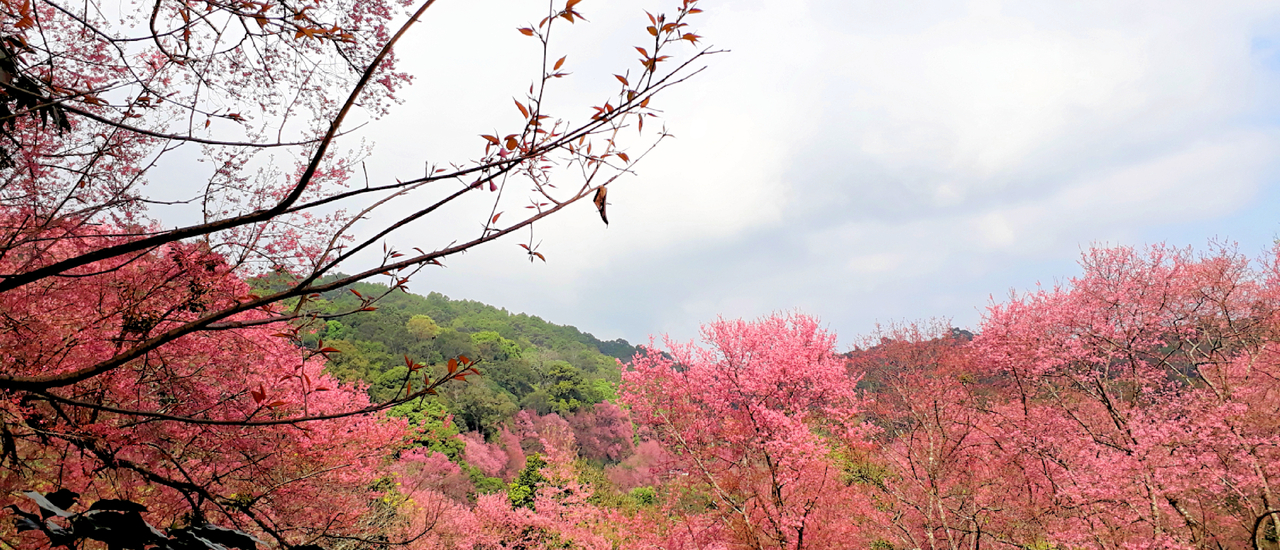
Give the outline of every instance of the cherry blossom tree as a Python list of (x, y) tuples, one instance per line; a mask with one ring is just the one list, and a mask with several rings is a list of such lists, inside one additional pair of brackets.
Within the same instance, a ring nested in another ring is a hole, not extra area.
[(861, 376), (869, 394), (868, 418), (883, 430), (876, 435), (876, 450), (856, 456), (851, 473), (858, 481), (874, 488), (883, 507), (888, 508), (891, 528), (884, 536), (896, 547), (957, 550), (1001, 545), (1034, 546), (1047, 531), (1041, 516), (1054, 505), (1035, 466), (1001, 440), (990, 407), (1005, 402), (1009, 397), (992, 378), (984, 374), (967, 339), (943, 323), (936, 323), (889, 327), (850, 352), (849, 370)]
[[(69, 490), (96, 499), (124, 499), (146, 504), (156, 525), (216, 523), (267, 535), (283, 544), (311, 543), (331, 530), (353, 526), (374, 495), (369, 486), (385, 460), (407, 434), (404, 422), (349, 414), (370, 406), (361, 389), (341, 386), (323, 372), (323, 353), (302, 351), (264, 325), (250, 325), (238, 330), (188, 334), (128, 365), (55, 392), (9, 393), (0, 408), (0, 440), (5, 468), (0, 471), (0, 485), (7, 496), (22, 490)], [(167, 244), (162, 254), (145, 255), (91, 278), (57, 278), (44, 284), (48, 293), (39, 301), (23, 301), (13, 294), (0, 294), (0, 305), (13, 329), (0, 332), (7, 368), (34, 370), (53, 363), (71, 371), (136, 341), (144, 321), (135, 306), (188, 310), (224, 307), (250, 291), (248, 285), (228, 274), (228, 265), (202, 245)], [(105, 237), (85, 235), (59, 245), (94, 247)], [(284, 421), (291, 418), (334, 416), (334, 420), (301, 425)], [(237, 318), (251, 320), (267, 314), (249, 311)], [(125, 318), (123, 326), (102, 319)], [(150, 411), (145, 416), (122, 411)], [(131, 302), (135, 292), (148, 293)]]
[(994, 306), (969, 345), (939, 330), (898, 329), (852, 353), (851, 369), (865, 374), (875, 398), (870, 417), (885, 429), (870, 463), (895, 525), (892, 540), (907, 547), (966, 548), (990, 543), (1081, 548), (1268, 548), (1274, 546), (1275, 482), (1278, 453), (1276, 340), (1280, 293), (1276, 251), (1256, 262), (1222, 246), (1199, 256), (1190, 250), (1159, 246), (1140, 251), (1129, 248), (1092, 249), (1083, 256), (1084, 273), (1051, 289), (1040, 289)]
[(877, 488), (894, 527), (889, 539), (898, 546), (925, 548), (967, 548), (996, 544), (1030, 547), (1111, 548), (1268, 548), (1274, 545), (1275, 481), (1278, 449), (1276, 336), (1280, 295), (1276, 250), (1255, 262), (1223, 246), (1205, 254), (1157, 245), (1148, 249), (1098, 248), (1084, 254), (1082, 276), (993, 305), (971, 344), (940, 328), (900, 327), (852, 351), (850, 369), (862, 375), (874, 400), (868, 418), (883, 428), (862, 472)]
[[(217, 519), (287, 546), (339, 540), (368, 544), (358, 530), (386, 463), (406, 438), (404, 422), (371, 414), (434, 393), (439, 384), (476, 375), (476, 363), (463, 356), (435, 366), (405, 357), (409, 375), (388, 403), (369, 403), (360, 388), (341, 386), (321, 372), (329, 347), (303, 348), (303, 337), (311, 324), (375, 308), (379, 296), (362, 296), (353, 310), (320, 315), (309, 301), (357, 281), (386, 276), (388, 292), (403, 289), (414, 272), (515, 232), (530, 232), (519, 253), (546, 261), (532, 238), (533, 224), (588, 198), (605, 222), (607, 188), (666, 136), (654, 123), (653, 98), (698, 70), (704, 50), (688, 25), (701, 10), (690, 0), (665, 15), (637, 12), (638, 64), (599, 77), (617, 85), (616, 92), (574, 118), (547, 110), (556, 87), (572, 66), (551, 41), (584, 20), (579, 0), (550, 3), (518, 32), (541, 54), (530, 85), (501, 107), (512, 116), (507, 129), (477, 131), (473, 158), (439, 162), (396, 181), (354, 181), (369, 151), (353, 121), (386, 115), (411, 77), (396, 68), (396, 45), (435, 1), (401, 4), (379, 0), (213, 0), (110, 4), (48, 0), (0, 0), (0, 326), (0, 418), (0, 481), (5, 490), (69, 488), (95, 497), (144, 500), (156, 525)], [(456, 211), (472, 214), (478, 225), (457, 228), (436, 247), (396, 252), (382, 243), (415, 222)], [(213, 169), (164, 177), (154, 168), (192, 149)], [(175, 227), (155, 209), (174, 204), (200, 214)], [(407, 215), (382, 215), (390, 203), (421, 205)], [(252, 289), (246, 280), (269, 273), (271, 282)], [(360, 256), (371, 251), (382, 259), (369, 264)]]
[(589, 460), (618, 462), (632, 453), (634, 445), (633, 440), (634, 435), (630, 420), (625, 413), (616, 405), (606, 401), (572, 414), (567, 420), (574, 431), (581, 457)]
[(845, 483), (837, 455), (848, 450), (869, 450), (866, 439), (872, 430), (858, 419), (865, 406), (855, 390), (856, 378), (848, 377), (842, 359), (834, 352), (835, 338), (820, 328), (816, 320), (802, 315), (774, 315), (755, 322), (721, 320), (702, 327), (705, 347), (668, 341), (665, 354), (650, 346), (636, 356), (622, 382), (623, 401), (630, 407), (634, 419), (671, 452), (680, 470), (676, 483), (687, 483), (704, 493), (711, 503), (706, 512), (717, 518), (732, 544), (750, 548), (866, 548), (874, 538), (869, 521), (880, 516), (861, 487)]
[(657, 441), (646, 440), (635, 446), (635, 452), (619, 463), (606, 468), (606, 474), (611, 483), (622, 490), (630, 490), (638, 487), (659, 485), (672, 464), (671, 458)]
[(1057, 502), (1052, 511), (1059, 521), (1048, 534), (1051, 540), (1072, 546), (1154, 548), (1248, 547), (1272, 522), (1280, 452), (1280, 427), (1275, 412), (1280, 391), (1275, 339), (1280, 320), (1280, 248), (1256, 263), (1226, 247), (1199, 256), (1188, 250), (1157, 246), (1141, 252), (1130, 248), (1093, 249), (1084, 256), (1085, 274), (1053, 289), (1041, 290), (993, 307), (974, 345), (988, 374), (1001, 377), (1009, 397), (992, 411), (999, 438), (1025, 457), (1039, 463)]

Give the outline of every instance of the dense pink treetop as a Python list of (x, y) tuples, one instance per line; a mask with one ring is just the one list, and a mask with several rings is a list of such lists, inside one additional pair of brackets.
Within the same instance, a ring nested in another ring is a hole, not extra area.
[(634, 452), (619, 463), (606, 468), (606, 474), (609, 480), (617, 487), (624, 490), (628, 490), (644, 486), (655, 486), (659, 484), (674, 465), (671, 457), (658, 441), (645, 440), (635, 446)]
[(859, 420), (864, 405), (855, 391), (856, 379), (847, 376), (842, 359), (834, 351), (835, 339), (808, 316), (777, 314), (754, 322), (721, 320), (702, 327), (705, 346), (667, 342), (667, 356), (651, 347), (638, 354), (623, 379), (622, 399), (631, 409), (633, 418), (669, 449), (690, 485), (705, 491), (732, 544), (752, 548), (863, 548), (871, 541), (863, 522), (879, 515), (859, 487), (846, 484), (831, 449), (865, 449), (869, 429)]
[(606, 401), (574, 413), (566, 419), (573, 429), (581, 457), (591, 460), (606, 462), (617, 462), (632, 454), (634, 447), (634, 433), (629, 416), (615, 404)]
[(464, 457), (465, 461), (478, 469), (487, 476), (493, 477), (498, 476), (506, 469), (509, 457), (508, 453), (499, 444), (486, 442), (482, 433), (476, 432), (468, 432), (459, 436), (465, 441)]

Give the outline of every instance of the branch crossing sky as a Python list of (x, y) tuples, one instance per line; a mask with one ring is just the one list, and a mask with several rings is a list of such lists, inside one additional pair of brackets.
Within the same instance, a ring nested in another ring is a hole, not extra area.
[[(657, 102), (675, 136), (609, 191), (611, 224), (606, 230), (589, 201), (537, 229), (548, 263), (530, 264), (515, 239), (472, 252), (418, 278), (410, 289), (478, 300), (578, 327), (605, 339), (623, 337), (637, 343), (664, 332), (691, 339), (702, 321), (796, 309), (822, 318), (847, 346), (880, 323), (940, 317), (972, 329), (993, 298), (1076, 275), (1079, 252), (1093, 244), (1139, 245), (1160, 242), (1204, 248), (1212, 241), (1235, 242), (1246, 255), (1262, 255), (1280, 231), (1280, 2), (1092, 1), (959, 2), (812, 0), (702, 0), (705, 16), (693, 28), (711, 44), (732, 51), (712, 57), (706, 71)], [(539, 19), (543, 3), (512, 0), (439, 2), (402, 54), (402, 68), (419, 76), (392, 117), (368, 127), (383, 177), (420, 173), (422, 160), (474, 156), (480, 134), (516, 115), (511, 103), (534, 77), (533, 47), (515, 28)], [(569, 30), (557, 56), (567, 53), (564, 105), (582, 104), (613, 91), (612, 73), (637, 66), (631, 46), (644, 44), (645, 8), (661, 9), (662, 3), (586, 0), (577, 7), (591, 22)], [(411, 235), (394, 244), (416, 246)]]

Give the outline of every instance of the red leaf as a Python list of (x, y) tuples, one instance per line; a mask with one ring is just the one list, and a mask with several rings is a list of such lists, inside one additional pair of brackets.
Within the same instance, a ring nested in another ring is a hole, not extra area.
[(629, 162), (629, 158), (627, 154), (622, 152), (620, 152), (616, 154), (619, 157), (625, 162)]
[(467, 365), (471, 363), (471, 361), (467, 356), (463, 355), (459, 355), (458, 359), (460, 360), (458, 361), (464, 365)]
[(615, 74), (614, 76), (625, 86), (629, 86), (629, 82), (628, 81), (624, 76)]
[(553, 71), (558, 71), (563, 65), (567, 57), (568, 56), (565, 56), (561, 58), (554, 64), (553, 69)]
[(458, 366), (458, 361), (452, 358), (448, 360), (447, 367), (450, 374), (455, 372)]
[(519, 110), (525, 118), (529, 118), (529, 112), (524, 105), (523, 105), (518, 101), (513, 99), (513, 101)]
[(268, 404), (266, 406), (273, 409), (282, 406), (286, 404), (286, 402), (278, 400)]
[(533, 36), (534, 34), (534, 30), (530, 28), (518, 28), (519, 32), (526, 36)]
[(498, 219), (503, 212), (499, 212), (493, 216), (490, 223), (492, 224), (496, 223)]
[(330, 347), (326, 347), (319, 350), (320, 353), (340, 353), (340, 350)]
[(363, 296), (357, 290), (353, 289), (349, 289), (350, 291), (358, 297), (363, 298)]

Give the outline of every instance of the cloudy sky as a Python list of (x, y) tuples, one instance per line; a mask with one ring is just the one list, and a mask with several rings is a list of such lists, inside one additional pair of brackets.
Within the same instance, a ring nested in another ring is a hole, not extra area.
[[(673, 139), (639, 165), (638, 174), (611, 185), (610, 227), (606, 228), (586, 203), (536, 228), (549, 262), (530, 264), (514, 239), (473, 251), (415, 279), (410, 289), (481, 301), (580, 328), (601, 337), (645, 341), (651, 333), (693, 338), (699, 324), (720, 317), (751, 317), (796, 309), (822, 318), (848, 345), (880, 323), (941, 317), (972, 329), (992, 299), (1075, 275), (1080, 250), (1097, 244), (1138, 246), (1161, 242), (1205, 248), (1210, 241), (1235, 242), (1247, 255), (1260, 255), (1280, 231), (1280, 2), (955, 1), (701, 0), (705, 13), (695, 27), (711, 44), (732, 51), (709, 58), (707, 71), (658, 101)], [(477, 137), (516, 115), (511, 103), (536, 73), (530, 47), (514, 28), (538, 19), (546, 4), (524, 0), (441, 0), (402, 50), (403, 67), (418, 76), (394, 114), (362, 131), (378, 147), (369, 167), (375, 178), (420, 175), (424, 160), (449, 161), (474, 156)], [(611, 74), (635, 65), (633, 46), (645, 39), (643, 9), (661, 9), (666, 2), (584, 0), (578, 7), (592, 22), (574, 27), (559, 47), (574, 75), (558, 90), (567, 105), (584, 105), (613, 87)], [(433, 228), (394, 239), (399, 247), (417, 246)]]

